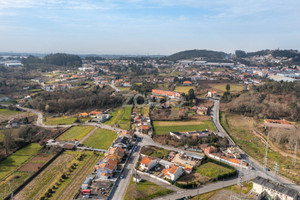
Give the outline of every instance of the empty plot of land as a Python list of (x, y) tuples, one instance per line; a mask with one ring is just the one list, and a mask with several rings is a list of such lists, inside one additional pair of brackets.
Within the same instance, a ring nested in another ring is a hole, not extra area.
[(208, 163), (203, 164), (196, 168), (196, 173), (198, 173), (204, 176), (205, 176), (209, 177), (213, 179), (219, 177), (217, 176), (227, 174), (233, 171), (233, 169), (230, 169), (219, 165), (211, 162), (206, 162)]
[(75, 122), (76, 118), (73, 116), (64, 116), (62, 117), (47, 117), (44, 123), (47, 125), (64, 125), (73, 124)]
[[(230, 92), (239, 92), (243, 90), (244, 88), (244, 86), (237, 84), (229, 84), (230, 86)], [(210, 87), (212, 87), (212, 88), (220, 91), (221, 92), (225, 92), (226, 90), (226, 86), (227, 84), (225, 83), (223, 84), (211, 84)]]
[(114, 124), (118, 124), (122, 129), (129, 130), (130, 122), (131, 112), (132, 106), (128, 106), (130, 105), (121, 107), (110, 113), (112, 116), (113, 117), (109, 120), (104, 123), (113, 126)]
[(177, 92), (179, 92), (183, 93), (188, 94), (188, 93), (190, 89), (194, 89), (194, 87), (192, 86), (176, 86), (175, 91)]
[(211, 120), (206, 120), (208, 121), (154, 121), (153, 123), (155, 134), (159, 135), (163, 135), (170, 132), (182, 132), (200, 130), (204, 130), (206, 129), (213, 130), (214, 132), (215, 128)]
[(56, 139), (61, 141), (63, 140), (68, 141), (81, 140), (83, 138), (96, 127), (92, 126), (74, 126), (62, 135)]
[(117, 135), (114, 131), (112, 131), (104, 129), (97, 129), (96, 131), (83, 142), (83, 146), (84, 145), (88, 147), (91, 147), (99, 149), (108, 149), (112, 144), (114, 139), (116, 139)]

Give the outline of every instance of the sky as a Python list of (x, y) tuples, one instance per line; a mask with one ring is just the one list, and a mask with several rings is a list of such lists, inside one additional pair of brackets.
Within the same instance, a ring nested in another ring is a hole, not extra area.
[(56, 53), (61, 52), (80, 54), (121, 54), (144, 55), (168, 55), (180, 51), (194, 49), (205, 49), (221, 51), (232, 53), (238, 49), (249, 51), (253, 51), (265, 49), (300, 49), (300, 0), (294, 0), (173, 0), (0, 0), (0, 52)]

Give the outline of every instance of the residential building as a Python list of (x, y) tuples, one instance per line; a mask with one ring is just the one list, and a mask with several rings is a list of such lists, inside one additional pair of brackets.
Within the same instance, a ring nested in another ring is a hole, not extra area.
[(172, 91), (161, 90), (157, 89), (152, 89), (152, 95), (155, 96), (165, 96), (171, 98), (179, 99), (181, 97), (181, 93)]
[(164, 168), (162, 172), (164, 173), (165, 177), (165, 178), (169, 179), (173, 181), (176, 181), (183, 173), (183, 168), (181, 166), (171, 165), (169, 167), (168, 165), (165, 169)]
[(143, 171), (148, 171), (150, 170), (158, 164), (156, 163), (158, 163), (156, 159), (146, 156), (144, 156), (141, 161), (140, 165), (140, 169)]

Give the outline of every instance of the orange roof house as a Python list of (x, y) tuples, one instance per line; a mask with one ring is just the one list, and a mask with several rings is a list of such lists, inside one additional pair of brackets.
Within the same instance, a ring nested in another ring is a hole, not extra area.
[(203, 149), (204, 153), (210, 154), (211, 153), (217, 153), (218, 152), (218, 148), (217, 148), (213, 146), (208, 146), (210, 147), (207, 147)]
[(80, 112), (79, 117), (88, 117), (90, 115), (88, 113), (84, 112), (85, 113), (81, 113)]
[(167, 168), (163, 169), (163, 171), (162, 171), (167, 179), (169, 179), (173, 181), (177, 180), (182, 174), (183, 172), (183, 168), (179, 166), (173, 165), (171, 165)]
[(190, 81), (185, 81), (184, 80), (183, 85), (192, 85), (192, 82)]
[(156, 164), (157, 166), (157, 160), (153, 158), (146, 156), (145, 155), (142, 159), (140, 166), (140, 169), (143, 170), (148, 171), (152, 169)]
[(181, 93), (172, 91), (161, 90), (157, 89), (152, 89), (152, 95), (165, 96), (172, 98), (179, 98), (181, 97)]
[(94, 116), (102, 114), (102, 112), (98, 111), (92, 111), (88, 114), (91, 116)]

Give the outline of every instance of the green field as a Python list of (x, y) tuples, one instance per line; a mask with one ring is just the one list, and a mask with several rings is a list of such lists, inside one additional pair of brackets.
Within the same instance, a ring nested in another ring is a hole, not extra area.
[(10, 116), (20, 114), (25, 112), (22, 111), (18, 111), (6, 109), (0, 109), (0, 115), (5, 116)]
[[(14, 136), (12, 137), (16, 137), (18, 133), (19, 128), (15, 128), (13, 129), (9, 129), (13, 131), (10, 133)], [(4, 138), (3, 130), (0, 130), (0, 142), (2, 142)]]
[(118, 124), (119, 125), (121, 129), (129, 130), (130, 122), (131, 111), (132, 107), (131, 105), (126, 105), (128, 106), (120, 107), (109, 114), (113, 116), (109, 120), (104, 123), (107, 124), (111, 126), (114, 126), (114, 124)]
[(103, 129), (97, 129), (92, 135), (83, 142), (84, 145), (88, 147), (91, 147), (99, 149), (108, 149), (112, 144), (114, 139), (116, 139), (117, 135), (115, 132), (109, 130)]
[(196, 173), (198, 173), (204, 176), (210, 177), (210, 178), (214, 179), (221, 175), (227, 174), (233, 171), (233, 170), (219, 165), (211, 162), (206, 162), (208, 163), (203, 164), (196, 168)]
[(40, 145), (36, 143), (33, 143), (19, 150), (8, 157), (0, 163), (0, 179), (1, 179), (5, 177), (12, 172), (18, 168), (25, 162), (29, 160), (31, 158), (36, 155), (41, 148), (41, 146)]
[(71, 116), (65, 116), (61, 117), (47, 117), (45, 123), (47, 125), (66, 125), (73, 124), (75, 122), (76, 118), (77, 117)]
[[(179, 132), (192, 131), (199, 130), (199, 131), (207, 129), (214, 131), (216, 130), (211, 120), (206, 120), (208, 121), (196, 121), (193, 123), (192, 123), (189, 121), (182, 121), (154, 121), (153, 124), (154, 131), (156, 135), (163, 135), (170, 132)], [(166, 125), (166, 123), (170, 123), (170, 125)]]
[(132, 180), (132, 177), (130, 183), (128, 186), (124, 200), (149, 200), (158, 197), (166, 195), (174, 192), (174, 191), (164, 188), (149, 181), (143, 181), (137, 184)]
[(127, 91), (130, 90), (130, 87), (119, 87), (117, 88), (123, 91)]
[(190, 89), (194, 89), (194, 87), (192, 86), (176, 86), (175, 90), (176, 92), (180, 92), (183, 93), (188, 94), (188, 92)]
[(96, 127), (93, 126), (74, 126), (62, 135), (56, 139), (61, 141), (64, 140), (68, 141), (77, 140), (81, 140), (83, 138)]
[[(244, 88), (244, 86), (237, 84), (229, 84), (230, 86), (230, 92), (239, 92), (243, 90)], [(215, 84), (209, 85), (213, 88), (217, 90), (221, 90), (222, 92), (226, 92), (226, 86), (227, 84), (225, 83), (223, 84)]]

